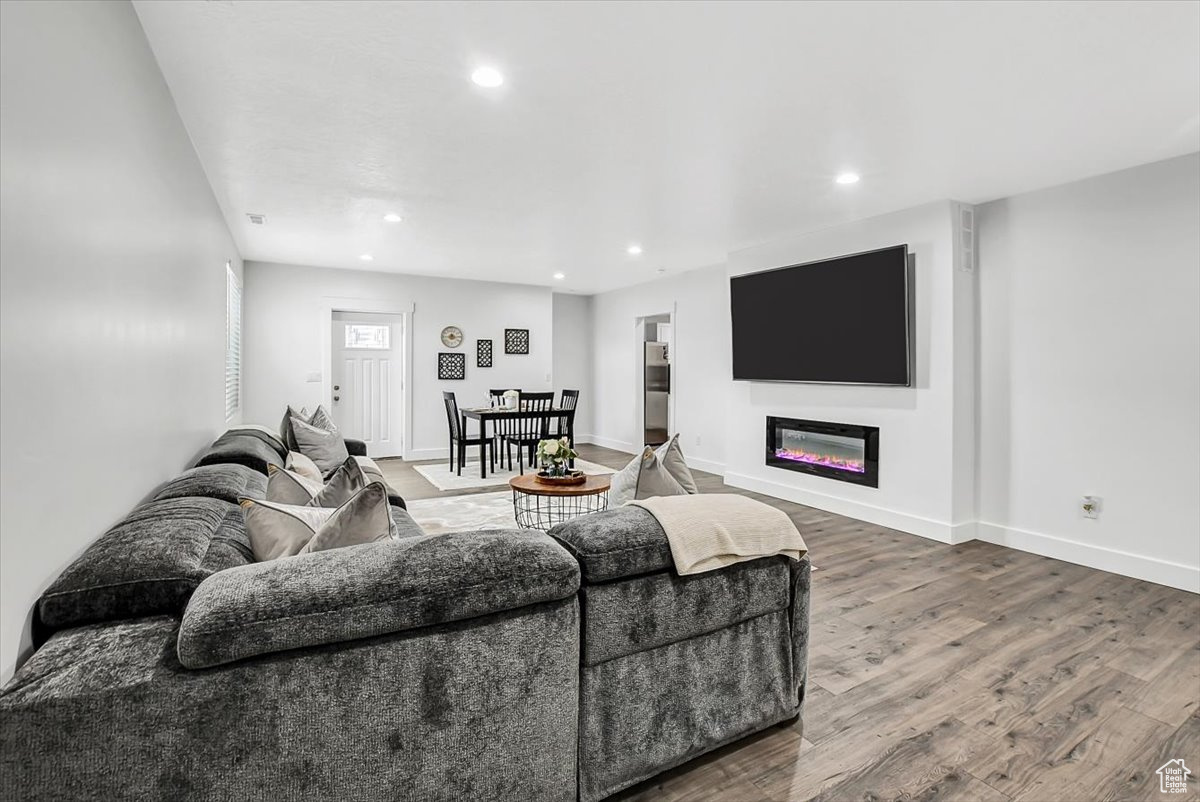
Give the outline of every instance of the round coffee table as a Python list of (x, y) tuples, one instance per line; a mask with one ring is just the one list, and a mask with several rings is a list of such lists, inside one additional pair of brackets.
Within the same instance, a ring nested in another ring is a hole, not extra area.
[(546, 531), (558, 524), (573, 518), (607, 509), (611, 474), (589, 475), (583, 483), (568, 485), (558, 485), (539, 482), (533, 472), (509, 479), (509, 485), (512, 490), (515, 519), (518, 526)]

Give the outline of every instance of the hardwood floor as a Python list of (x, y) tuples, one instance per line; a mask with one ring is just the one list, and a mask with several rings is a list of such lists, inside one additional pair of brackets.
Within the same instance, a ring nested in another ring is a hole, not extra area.
[[(980, 542), (951, 546), (785, 501), (747, 493), (788, 513), (803, 533), (814, 562), (809, 688), (802, 725), (774, 728), (669, 771), (616, 797), (624, 802), (791, 802), (798, 800), (1030, 801), (1200, 799), (1200, 777), (1191, 777), (1188, 795), (1160, 795), (1156, 768), (1178, 757), (1200, 773), (1200, 596)], [(388, 478), (406, 499), (441, 495), (406, 463), (388, 462)], [(582, 458), (619, 469), (631, 456), (595, 446), (580, 446)], [(734, 492), (718, 476), (696, 472), (701, 492)]]

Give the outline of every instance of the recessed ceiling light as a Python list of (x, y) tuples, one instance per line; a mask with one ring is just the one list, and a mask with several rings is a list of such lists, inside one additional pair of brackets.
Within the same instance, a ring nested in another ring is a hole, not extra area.
[(627, 254), (635, 256), (642, 254), (643, 250), (641, 246), (637, 244), (630, 244), (627, 249)]
[(838, 175), (835, 180), (837, 184), (846, 185), (854, 184), (859, 182), (860, 178), (858, 174), (851, 172), (845, 172)]
[(495, 68), (488, 66), (483, 66), (474, 70), (471, 76), (472, 81), (481, 87), (492, 88), (502, 85), (504, 80), (503, 75)]
[(393, 213), (389, 213), (384, 215), (383, 219), (387, 222), (392, 223), (397, 223), (402, 222), (403, 218), (399, 214)]
[(561, 272), (556, 272), (558, 273), (553, 274), (553, 278), (557, 280), (560, 280), (565, 279), (565, 274)]
[(360, 260), (368, 262), (373, 261), (373, 255), (369, 253), (365, 253), (360, 255)]

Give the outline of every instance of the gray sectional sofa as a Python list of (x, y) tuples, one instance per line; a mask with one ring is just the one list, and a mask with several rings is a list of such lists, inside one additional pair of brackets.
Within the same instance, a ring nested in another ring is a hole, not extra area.
[(676, 576), (665, 536), (651, 515), (636, 507), (575, 519), (546, 534), (514, 530), (425, 535), (393, 497), (399, 539), (255, 564), (236, 498), (264, 496), (266, 465), (283, 460), (269, 440), (234, 431), (221, 437), (202, 459), (102, 536), (56, 579), (35, 608), (35, 652), (0, 693), (0, 799), (124, 799), (597, 800), (723, 744), (799, 714), (804, 699), (809, 565), (771, 557), (692, 577)]

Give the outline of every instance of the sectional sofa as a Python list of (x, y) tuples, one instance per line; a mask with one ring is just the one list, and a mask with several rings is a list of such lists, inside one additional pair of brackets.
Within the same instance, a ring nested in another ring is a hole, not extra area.
[(212, 799), (597, 800), (718, 746), (799, 715), (805, 696), (809, 565), (771, 557), (692, 577), (676, 576), (663, 530), (644, 509), (624, 508), (577, 519), (546, 534), (514, 530), (425, 535), (392, 494), (399, 539), (261, 563), (253, 562), (236, 498), (264, 496), (266, 466), (284, 459), (269, 439), (234, 431), (221, 436), (200, 461), (103, 535), (56, 579), (35, 607), (35, 652), (0, 693), (0, 799)]

